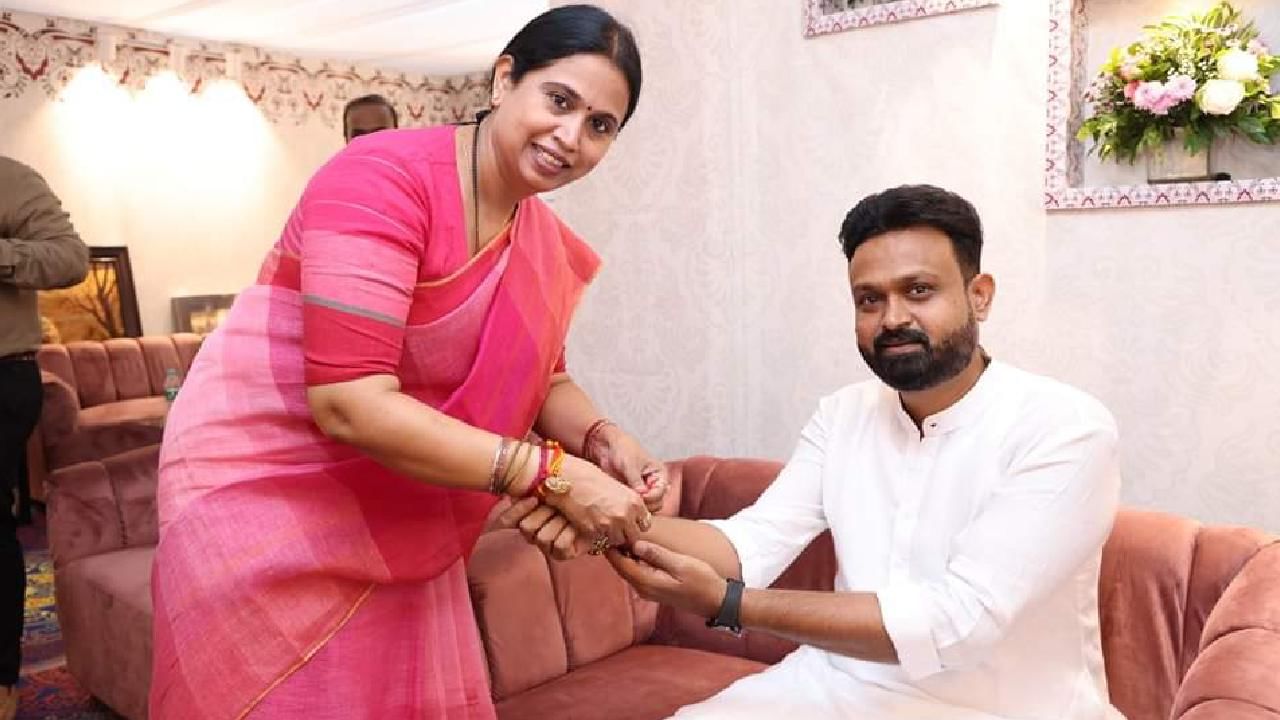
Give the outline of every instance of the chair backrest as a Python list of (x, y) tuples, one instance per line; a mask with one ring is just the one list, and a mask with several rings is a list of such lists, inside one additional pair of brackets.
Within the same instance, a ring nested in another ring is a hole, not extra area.
[(1224, 592), (1246, 565), (1274, 538), (1253, 529), (1202, 525), (1190, 519), (1156, 512), (1122, 509), (1104, 549), (1099, 590), (1099, 609), (1109, 688), (1113, 703), (1131, 720), (1168, 720), (1184, 678), (1204, 647), (1205, 630)]
[(48, 344), (41, 347), (37, 357), (41, 369), (55, 374), (76, 391), (82, 409), (117, 401), (161, 395), (166, 373), (169, 368), (178, 369), (180, 377), (185, 377), (204, 336), (190, 333), (178, 333), (173, 335), (136, 338), (115, 338), (104, 341), (78, 341), (65, 344)]
[(158, 541), (158, 521), (156, 507), (156, 486), (158, 471), (159, 445), (152, 445), (116, 455), (101, 461), (93, 460), (58, 469), (49, 475), (47, 503), (49, 544), (56, 568), (81, 558), (127, 548), (152, 546)]

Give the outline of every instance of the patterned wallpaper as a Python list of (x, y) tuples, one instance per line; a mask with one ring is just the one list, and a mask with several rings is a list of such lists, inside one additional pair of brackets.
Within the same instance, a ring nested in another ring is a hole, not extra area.
[(634, 26), (642, 45), (646, 82), (636, 116), (595, 174), (557, 194), (556, 207), (603, 254), (606, 265), (579, 315), (570, 344), (570, 366), (602, 406), (664, 457), (708, 453), (785, 458), (820, 395), (869, 376), (852, 341), (852, 309), (836, 234), (844, 213), (865, 194), (906, 182), (931, 182), (957, 190), (977, 204), (987, 227), (986, 267), (999, 282), (993, 319), (983, 327), (984, 344), (996, 357), (1079, 386), (1105, 401), (1121, 423), (1127, 503), (1280, 531), (1280, 383), (1273, 368), (1280, 344), (1280, 214), (1274, 207), (1170, 208), (1047, 214), (1042, 207), (1048, 4), (1008, 1), (999, 7), (804, 39), (800, 0), (650, 0), (644, 3), (604, 2)]
[(339, 63), (308, 60), (251, 47), (189, 41), (138, 30), (96, 25), (79, 20), (0, 11), (0, 100), (15, 98), (34, 90), (53, 97), (69, 83), (76, 70), (90, 63), (101, 63), (128, 88), (140, 89), (151, 76), (174, 67), (171, 57), (176, 52), (179, 77), (194, 91), (213, 81), (230, 76), (239, 80), (249, 98), (274, 122), (301, 124), (310, 116), (317, 116), (329, 127), (341, 126), (341, 112), (347, 100), (369, 93), (382, 93), (397, 107), (403, 125), (413, 127), (466, 120), (487, 103), (487, 75), (482, 73), (455, 77), (433, 77), (386, 72)]

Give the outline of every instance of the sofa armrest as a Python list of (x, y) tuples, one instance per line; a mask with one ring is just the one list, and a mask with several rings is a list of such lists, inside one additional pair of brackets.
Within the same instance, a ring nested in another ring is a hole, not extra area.
[(47, 477), (46, 497), (48, 540), (55, 568), (60, 568), (75, 560), (124, 548), (123, 523), (106, 467), (100, 461), (89, 461), (58, 469)]
[(102, 461), (88, 461), (55, 470), (47, 479), (48, 536), (55, 567), (59, 567), (80, 558), (126, 548), (153, 545), (157, 542), (157, 518), (155, 501), (159, 446), (150, 446), (119, 454)]
[(1177, 720), (1280, 720), (1280, 687), (1275, 682), (1275, 669), (1280, 666), (1280, 605), (1275, 600), (1280, 594), (1280, 540), (1260, 549), (1241, 569), (1228, 586), (1207, 618), (1199, 654), (1189, 668), (1177, 692), (1171, 717)]
[(563, 675), (569, 670), (564, 633), (548, 566), (542, 554), (515, 530), (495, 530), (481, 535), (467, 564), (470, 594), (488, 665), (492, 692), (495, 700), (501, 700)]
[(39, 424), (46, 447), (73, 434), (78, 429), (80, 408), (79, 400), (76, 390), (60, 376), (50, 371), (41, 370), (43, 403)]

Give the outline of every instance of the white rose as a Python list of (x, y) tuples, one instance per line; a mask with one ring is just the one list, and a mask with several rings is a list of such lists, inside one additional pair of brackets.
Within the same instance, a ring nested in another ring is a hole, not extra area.
[(1229, 50), (1221, 54), (1218, 59), (1218, 72), (1221, 79), (1231, 81), (1252, 81), (1260, 78), (1258, 56), (1251, 52), (1237, 48)]
[(1214, 79), (1206, 82), (1197, 98), (1197, 103), (1201, 110), (1211, 115), (1230, 115), (1245, 98), (1246, 90), (1242, 82), (1235, 80)]

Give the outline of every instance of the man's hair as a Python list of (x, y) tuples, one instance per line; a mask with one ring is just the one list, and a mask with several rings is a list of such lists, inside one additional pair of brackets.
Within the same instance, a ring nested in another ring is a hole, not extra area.
[(343, 127), (343, 136), (346, 137), (349, 132), (349, 121), (348, 117), (351, 110), (357, 107), (368, 106), (382, 106), (388, 109), (391, 115), (393, 123), (393, 127), (398, 127), (398, 114), (395, 108), (388, 99), (379, 94), (368, 94), (351, 100), (345, 106), (342, 113)]
[(950, 237), (955, 256), (966, 282), (981, 271), (981, 256), (983, 237), (981, 222), (976, 210), (968, 201), (956, 194), (931, 185), (908, 185), (894, 188), (864, 198), (847, 214), (840, 231), (840, 239), (846, 259), (851, 261), (857, 248), (870, 239), (891, 231), (922, 227), (934, 228)]

